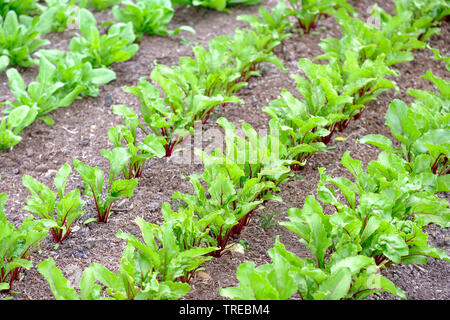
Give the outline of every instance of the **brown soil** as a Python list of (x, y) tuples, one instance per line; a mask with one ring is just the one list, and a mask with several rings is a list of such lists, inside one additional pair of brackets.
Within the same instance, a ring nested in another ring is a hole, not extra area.
[[(245, 23), (234, 19), (241, 14), (258, 14), (258, 6), (235, 6), (230, 14), (199, 8), (179, 7), (170, 25), (172, 29), (185, 24), (193, 26), (197, 30), (197, 35), (183, 34), (191, 43), (183, 42), (181, 35), (172, 37), (145, 36), (135, 57), (128, 61), (113, 65), (117, 80), (101, 87), (100, 96), (75, 101), (71, 106), (54, 111), (51, 115), (56, 123), (51, 128), (38, 120), (22, 132), (23, 141), (11, 150), (0, 151), (0, 193), (5, 192), (9, 197), (6, 207), (7, 218), (18, 226), (29, 213), (21, 209), (28, 195), (27, 189), (22, 185), (21, 176), (27, 173), (51, 187), (56, 171), (65, 163), (70, 163), (77, 158), (88, 164), (100, 166), (106, 173), (109, 169), (107, 161), (101, 156), (100, 151), (111, 147), (107, 137), (108, 128), (121, 124), (121, 118), (112, 114), (111, 104), (125, 104), (138, 111), (139, 102), (135, 97), (121, 91), (123, 86), (136, 86), (140, 77), (149, 77), (153, 61), (174, 66), (182, 56), (192, 56), (192, 45), (199, 44), (206, 46), (209, 40), (219, 35), (232, 33), (236, 27), (245, 27)], [(435, 62), (431, 50), (415, 51), (415, 61), (396, 66), (403, 76), (395, 79), (400, 92), (389, 91), (370, 104), (360, 120), (354, 122), (343, 132), (335, 136), (346, 137), (346, 141), (332, 141), (333, 149), (326, 153), (314, 155), (298, 178), (282, 185), (280, 194), (284, 201), (268, 203), (233, 242), (244, 241), (248, 246), (244, 253), (230, 252), (219, 258), (215, 258), (204, 265), (204, 272), (196, 275), (191, 282), (191, 291), (183, 299), (202, 300), (224, 299), (219, 294), (218, 288), (237, 285), (236, 268), (245, 261), (254, 261), (256, 265), (271, 263), (267, 252), (273, 245), (277, 234), (288, 249), (300, 256), (308, 254), (295, 235), (279, 225), (263, 229), (259, 215), (277, 212), (274, 219), (280, 222), (287, 219), (286, 209), (293, 207), (301, 208), (306, 196), (315, 192), (318, 181), (318, 167), (325, 167), (333, 176), (348, 175), (339, 163), (344, 151), (350, 150), (352, 156), (366, 164), (377, 157), (378, 149), (357, 143), (357, 139), (369, 133), (379, 133), (390, 137), (390, 132), (384, 124), (384, 115), (391, 100), (395, 98), (411, 101), (405, 90), (409, 88), (434, 90), (429, 82), (420, 78), (430, 68), (438, 77), (449, 78), (443, 62)], [(91, 223), (83, 226), (82, 221), (95, 215), (93, 202), (88, 200), (85, 210), (86, 214), (78, 221), (76, 230), (55, 251), (52, 236), (47, 237), (40, 250), (32, 254), (33, 268), (26, 272), (13, 284), (14, 298), (24, 300), (54, 299), (47, 283), (37, 270), (37, 264), (51, 256), (67, 278), (76, 284), (84, 268), (95, 262), (102, 264), (111, 270), (118, 270), (125, 242), (115, 237), (118, 230), (140, 236), (134, 220), (138, 216), (157, 225), (163, 221), (160, 209), (163, 202), (169, 202), (176, 191), (191, 192), (190, 182), (180, 176), (203, 172), (201, 164), (176, 164), (164, 158), (149, 161), (133, 198), (121, 202), (107, 224)], [(321, 21), (318, 31), (308, 35), (294, 35), (274, 51), (290, 71), (283, 73), (276, 67), (266, 64), (261, 66), (262, 76), (251, 79), (249, 85), (240, 91), (238, 96), (246, 102), (216, 109), (205, 128), (219, 127), (214, 122), (222, 115), (238, 126), (245, 121), (259, 130), (267, 129), (269, 116), (262, 112), (262, 107), (278, 96), (283, 88), (296, 93), (295, 84), (288, 74), (298, 73), (297, 62), (302, 57), (313, 58), (321, 53), (318, 43), (322, 38), (339, 37), (340, 32), (334, 18)], [(450, 290), (448, 283), (449, 264), (443, 261), (431, 259), (427, 264), (419, 266), (401, 265), (382, 272), (405, 292), (409, 299), (427, 299), (449, 300)], [(430, 243), (450, 253), (449, 231), (432, 226), (427, 229)], [(448, 41), (450, 34), (450, 25), (447, 21), (442, 27), (441, 35), (432, 37), (430, 44), (448, 55)], [(52, 43), (49, 47), (67, 50), (68, 42), (77, 32), (71, 29), (61, 34), (52, 34), (48, 36)], [(367, 8), (375, 1), (353, 0), (348, 2), (357, 9), (362, 20), (368, 17)], [(12, 99), (6, 76), (3, 72), (0, 76), (0, 100)], [(28, 83), (36, 78), (37, 66), (19, 70)], [(83, 189), (81, 179), (73, 172), (67, 187)], [(100, 23), (111, 18), (110, 11), (96, 14)], [(384, 294), (369, 299), (397, 299), (392, 295)], [(262, 6), (274, 7), (277, 0), (264, 0)], [(392, 3), (376, 1), (382, 7), (392, 10)]]

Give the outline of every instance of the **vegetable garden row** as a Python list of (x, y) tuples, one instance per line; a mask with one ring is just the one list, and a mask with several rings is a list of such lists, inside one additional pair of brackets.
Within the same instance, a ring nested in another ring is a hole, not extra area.
[[(284, 90), (262, 110), (270, 116), (269, 134), (262, 136), (249, 124), (242, 123), (243, 136), (238, 135), (236, 127), (223, 116), (216, 121), (225, 131), (225, 150), (195, 151), (202, 160), (204, 172), (188, 176), (193, 193), (177, 192), (172, 196), (183, 204), (174, 210), (168, 202), (162, 205), (163, 222), (159, 225), (135, 218), (142, 237), (119, 231), (116, 236), (127, 243), (118, 271), (112, 271), (97, 262), (85, 269), (77, 291), (50, 258), (40, 263), (37, 269), (47, 281), (56, 299), (180, 299), (190, 291), (190, 280), (207, 260), (228, 258), (224, 254), (231, 238), (239, 236), (259, 207), (270, 201), (284, 201), (277, 194), (282, 184), (292, 179), (316, 153), (327, 152), (334, 134), (345, 130), (351, 122), (363, 117), (368, 103), (384, 92), (398, 89), (392, 78), (400, 76), (394, 65), (414, 60), (414, 50), (429, 48), (438, 60), (444, 60), (449, 71), (449, 58), (427, 44), (432, 35), (438, 34), (441, 21), (450, 14), (450, 5), (445, 1), (416, 1), (396, 0), (393, 15), (374, 5), (371, 15), (379, 21), (379, 26), (360, 20), (346, 0), (280, 1), (271, 11), (261, 6), (258, 16), (238, 16), (249, 26), (210, 40), (207, 48), (199, 45), (193, 48), (193, 57), (182, 57), (174, 67), (155, 63), (149, 78), (141, 78), (137, 85), (122, 88), (140, 101), (140, 113), (123, 104), (112, 106), (113, 113), (123, 118), (123, 124), (109, 128), (108, 137), (112, 147), (100, 152), (109, 164), (109, 173), (74, 158), (58, 170), (52, 188), (25, 173), (21, 182), (30, 191), (23, 210), (33, 214), (17, 228), (7, 220), (3, 209), (7, 200), (6, 194), (0, 194), (0, 291), (7, 292), (13, 288), (21, 270), (32, 268), (31, 254), (50, 232), (57, 247), (71, 234), (72, 226), (89, 210), (96, 211), (97, 218), (85, 220), (106, 223), (118, 200), (132, 197), (147, 164), (153, 158), (172, 157), (183, 141), (195, 133), (196, 123), (207, 123), (215, 109), (243, 102), (236, 94), (248, 84), (249, 79), (260, 75), (259, 65), (268, 63), (287, 71), (273, 50), (295, 32), (309, 33), (325, 18), (333, 16), (341, 28), (342, 37), (322, 39), (319, 45), (324, 53), (313, 59), (301, 58), (297, 64), (303, 75), (291, 75), (299, 91), (295, 93)], [(237, 268), (238, 286), (219, 289), (222, 297), (233, 299), (361, 299), (384, 291), (405, 299), (405, 293), (379, 271), (395, 264), (424, 264), (430, 257), (450, 261), (446, 252), (429, 244), (424, 228), (432, 224), (448, 229), (450, 222), (450, 204), (436, 195), (450, 191), (450, 83), (429, 71), (422, 77), (434, 84), (437, 91), (407, 90), (414, 101), (409, 104), (397, 99), (391, 102), (384, 120), (395, 140), (376, 134), (367, 135), (358, 142), (377, 146), (381, 153), (365, 167), (347, 151), (340, 161), (354, 179), (330, 176), (322, 167), (316, 196), (308, 195), (302, 208), (288, 209), (288, 221), (279, 223), (297, 235), (300, 241), (310, 252), (310, 258), (300, 257), (286, 249), (278, 238), (268, 253), (273, 263), (257, 266), (249, 260)], [(52, 125), (51, 111), (70, 106), (75, 99), (98, 96), (99, 87), (115, 79), (116, 75), (109, 66), (133, 58), (145, 33), (168, 36), (187, 31), (195, 34), (193, 27), (183, 26), (174, 30), (166, 29), (174, 13), (173, 5), (199, 5), (226, 11), (226, 4), (254, 4), (261, 1), (167, 1), (161, 0), (81, 1), (78, 5), (101, 10), (111, 5), (116, 22), (105, 23), (106, 33), (100, 34), (94, 14), (86, 8), (77, 9), (77, 1), (47, 0), (47, 7), (32, 1), (10, 1), (0, 3), (3, 19), (0, 29), (0, 70), (5, 69), (15, 101), (6, 101), (0, 128), (0, 149), (8, 149), (22, 142), (20, 132), (38, 119)], [(77, 17), (81, 34), (70, 41), (69, 51), (37, 49), (48, 43), (39, 37), (51, 31), (62, 31)], [(35, 81), (26, 85), (15, 65), (25, 67), (39, 63), (39, 73)], [(84, 182), (84, 194), (78, 189), (66, 190), (67, 180), (74, 170)], [(84, 196), (91, 197), (96, 208), (87, 208)], [(333, 208), (333, 214), (326, 214), (326, 205)]]

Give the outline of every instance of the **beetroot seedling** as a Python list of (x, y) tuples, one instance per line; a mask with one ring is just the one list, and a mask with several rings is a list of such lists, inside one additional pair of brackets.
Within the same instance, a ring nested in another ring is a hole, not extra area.
[(23, 175), (22, 180), (24, 186), (31, 192), (31, 197), (26, 200), (27, 204), (22, 208), (32, 213), (42, 219), (52, 220), (56, 223), (55, 227), (49, 229), (56, 243), (61, 243), (71, 233), (72, 227), (77, 218), (84, 214), (83, 207), (85, 203), (81, 198), (80, 190), (75, 189), (65, 195), (65, 189), (68, 178), (72, 171), (71, 165), (64, 164), (57, 173), (54, 180), (54, 184), (57, 190), (57, 195), (49, 188), (29, 175)]
[(113, 203), (123, 197), (131, 198), (133, 195), (133, 191), (139, 182), (136, 178), (123, 180), (117, 178), (130, 159), (131, 156), (128, 150), (124, 148), (115, 148), (112, 150), (102, 150), (102, 155), (110, 161), (110, 170), (108, 182), (106, 186), (106, 193), (103, 192), (104, 184), (104, 172), (98, 167), (92, 167), (84, 164), (76, 158), (73, 162), (75, 169), (80, 175), (84, 182), (85, 190), (86, 195), (93, 198), (96, 206), (97, 216), (97, 221), (106, 223), (110, 215)]

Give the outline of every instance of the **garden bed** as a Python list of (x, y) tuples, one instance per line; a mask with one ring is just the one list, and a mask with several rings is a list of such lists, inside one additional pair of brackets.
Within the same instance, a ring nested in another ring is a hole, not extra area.
[[(112, 66), (118, 79), (102, 86), (98, 97), (76, 100), (71, 106), (51, 112), (55, 123), (51, 128), (38, 120), (22, 132), (23, 141), (12, 149), (0, 151), (0, 193), (6, 193), (9, 198), (5, 210), (8, 219), (18, 226), (28, 214), (22, 208), (29, 193), (22, 183), (22, 175), (27, 174), (50, 186), (57, 171), (65, 163), (71, 164), (74, 158), (108, 171), (108, 164), (99, 151), (111, 147), (107, 134), (110, 127), (121, 123), (122, 119), (112, 113), (111, 104), (125, 104), (138, 112), (139, 100), (122, 90), (122, 86), (136, 86), (140, 77), (149, 77), (153, 61), (171, 66), (177, 64), (181, 56), (192, 56), (192, 46), (198, 44), (206, 47), (210, 39), (219, 35), (231, 33), (238, 27), (243, 27), (247, 24), (235, 18), (241, 14), (257, 14), (259, 6), (234, 6), (229, 14), (201, 8), (178, 7), (169, 28), (190, 24), (196, 31), (196, 35), (183, 33), (171, 37), (145, 36), (141, 41), (139, 51), (132, 59)], [(245, 251), (231, 250), (220, 258), (215, 258), (203, 264), (204, 270), (195, 274), (190, 283), (191, 291), (182, 299), (224, 299), (219, 294), (219, 288), (237, 285), (236, 268), (245, 261), (252, 261), (259, 265), (271, 262), (267, 252), (273, 245), (277, 234), (286, 248), (303, 258), (309, 251), (300, 244), (296, 235), (281, 226), (264, 224), (264, 218), (275, 211), (274, 221), (287, 221), (286, 210), (292, 207), (301, 208), (307, 195), (315, 194), (319, 178), (318, 168), (323, 167), (333, 176), (348, 176), (347, 171), (340, 164), (341, 155), (347, 150), (365, 165), (377, 157), (379, 149), (356, 142), (364, 135), (376, 133), (391, 137), (390, 130), (384, 124), (384, 116), (391, 100), (396, 98), (411, 102), (406, 90), (410, 88), (434, 91), (432, 84), (421, 77), (430, 69), (438, 77), (449, 79), (444, 63), (434, 60), (432, 51), (426, 49), (415, 51), (414, 61), (394, 66), (401, 72), (401, 77), (394, 79), (400, 90), (382, 93), (376, 101), (371, 102), (360, 119), (352, 122), (342, 133), (335, 134), (330, 145), (335, 148), (325, 153), (316, 153), (294, 180), (281, 184), (283, 202), (269, 202), (259, 209), (250, 223), (232, 243), (240, 243)], [(163, 202), (177, 203), (170, 198), (176, 191), (191, 192), (191, 184), (181, 176), (203, 172), (202, 164), (178, 164), (167, 158), (149, 160), (132, 198), (119, 202), (107, 223), (82, 224), (83, 220), (95, 216), (94, 203), (89, 199), (84, 209), (87, 213), (78, 221), (72, 234), (55, 250), (51, 235), (47, 236), (39, 251), (32, 253), (33, 268), (23, 272), (19, 280), (14, 282), (11, 295), (16, 299), (27, 300), (53, 299), (48, 283), (37, 270), (38, 263), (50, 257), (72, 283), (77, 283), (84, 269), (96, 261), (111, 270), (117, 270), (126, 242), (116, 237), (118, 229), (139, 236), (140, 232), (134, 221), (137, 216), (151, 223), (160, 224), (163, 220), (160, 210)], [(339, 37), (339, 27), (333, 17), (321, 21), (316, 32), (305, 35), (295, 34), (275, 49), (275, 53), (289, 71), (284, 74), (279, 68), (269, 64), (261, 64), (262, 76), (251, 78), (248, 86), (239, 91), (238, 96), (245, 102), (216, 109), (203, 129), (220, 128), (214, 121), (223, 116), (239, 127), (242, 122), (250, 123), (257, 131), (268, 130), (269, 117), (261, 108), (278, 97), (283, 88), (298, 96), (295, 85), (289, 74), (298, 73), (297, 62), (302, 57), (311, 59), (320, 54), (319, 40), (329, 37)], [(384, 270), (383, 274), (405, 292), (408, 299), (429, 299), (446, 300), (450, 299), (450, 289), (448, 285), (449, 263), (442, 260), (432, 259), (425, 265), (400, 265)], [(448, 229), (431, 226), (426, 229), (431, 244), (450, 253), (450, 234)], [(448, 55), (450, 33), (450, 23), (443, 21), (440, 35), (431, 37), (430, 45)], [(47, 47), (66, 50), (71, 38), (76, 34), (76, 30), (68, 30), (63, 33), (45, 36), (53, 43)], [(358, 12), (362, 21), (369, 16), (368, 8), (374, 1), (348, 1)], [(6, 76), (4, 72), (0, 76), (0, 100), (12, 99)], [(19, 70), (27, 83), (35, 78), (38, 70), (37, 66)], [(68, 189), (75, 188), (84, 189), (81, 178), (73, 173), (68, 183)], [(95, 14), (100, 23), (112, 19), (109, 11)], [(369, 299), (398, 299), (394, 295), (384, 294), (378, 297), (372, 295)], [(266, 0), (260, 4), (272, 9), (278, 1)], [(386, 10), (392, 9), (386, 1), (375, 1)], [(208, 146), (212, 139), (204, 138), (203, 146)], [(444, 193), (445, 200), (450, 200), (450, 196)]]

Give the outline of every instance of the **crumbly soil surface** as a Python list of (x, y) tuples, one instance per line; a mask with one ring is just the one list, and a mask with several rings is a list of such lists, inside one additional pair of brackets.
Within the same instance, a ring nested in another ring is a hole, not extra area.
[[(28, 174), (53, 188), (53, 180), (58, 169), (65, 163), (71, 164), (74, 158), (109, 172), (109, 165), (100, 152), (111, 147), (107, 134), (110, 127), (121, 124), (121, 118), (113, 114), (111, 104), (125, 104), (139, 112), (139, 102), (137, 98), (122, 91), (123, 86), (137, 86), (140, 77), (149, 77), (154, 61), (171, 66), (176, 65), (182, 56), (193, 56), (192, 47), (199, 44), (206, 47), (210, 39), (223, 34), (231, 34), (238, 27), (245, 27), (246, 23), (235, 19), (242, 14), (257, 15), (259, 6), (235, 6), (229, 14), (201, 8), (178, 7), (169, 28), (173, 29), (182, 25), (191, 25), (197, 32), (196, 36), (186, 33), (170, 37), (144, 36), (137, 54), (130, 60), (111, 66), (117, 74), (117, 80), (101, 87), (99, 97), (76, 100), (71, 106), (50, 113), (56, 124), (50, 127), (38, 120), (22, 132), (23, 141), (10, 150), (0, 151), (0, 193), (6, 193), (9, 199), (6, 205), (6, 216), (17, 226), (29, 215), (22, 207), (30, 193), (21, 183), (22, 175)], [(309, 254), (296, 235), (275, 223), (287, 220), (287, 209), (294, 207), (301, 208), (307, 195), (315, 194), (319, 179), (318, 168), (323, 167), (333, 176), (349, 176), (340, 163), (341, 155), (349, 149), (352, 157), (362, 161), (364, 165), (377, 157), (378, 151), (375, 147), (359, 144), (357, 140), (366, 134), (377, 133), (391, 137), (390, 132), (384, 124), (384, 116), (390, 101), (397, 98), (411, 103), (411, 98), (405, 93), (408, 88), (434, 90), (430, 82), (421, 78), (428, 70), (445, 79), (450, 78), (444, 63), (435, 61), (431, 50), (417, 50), (413, 61), (395, 66), (402, 76), (394, 78), (400, 90), (386, 92), (368, 105), (362, 117), (348, 126), (343, 132), (336, 134), (330, 145), (334, 148), (326, 153), (315, 154), (295, 179), (282, 185), (280, 195), (284, 202), (269, 202), (255, 214), (251, 222), (232, 243), (244, 244), (245, 252), (229, 251), (220, 258), (215, 258), (204, 264), (204, 271), (196, 273), (191, 282), (191, 291), (182, 299), (201, 300), (225, 299), (219, 294), (219, 288), (237, 285), (236, 270), (242, 262), (251, 261), (258, 265), (272, 262), (267, 252), (273, 245), (278, 235), (286, 248), (303, 258)], [(78, 220), (72, 233), (55, 251), (53, 239), (49, 233), (39, 250), (32, 253), (34, 268), (23, 272), (19, 280), (14, 282), (11, 295), (16, 299), (25, 300), (54, 299), (46, 281), (37, 270), (37, 264), (51, 256), (64, 274), (76, 287), (84, 269), (94, 262), (102, 264), (114, 272), (119, 268), (121, 255), (126, 243), (115, 236), (118, 230), (141, 236), (134, 219), (140, 217), (151, 223), (160, 224), (163, 220), (160, 210), (163, 202), (177, 203), (170, 198), (177, 191), (187, 193), (192, 191), (189, 181), (181, 177), (202, 172), (203, 168), (199, 162), (178, 163), (173, 159), (162, 158), (149, 161), (133, 198), (119, 201), (108, 223), (81, 223), (95, 216), (94, 202), (86, 197), (85, 215)], [(306, 35), (295, 34), (274, 50), (289, 72), (283, 73), (279, 68), (269, 64), (260, 65), (261, 76), (253, 78), (237, 95), (245, 102), (216, 109), (203, 129), (203, 147), (210, 150), (214, 143), (216, 130), (221, 130), (215, 119), (225, 117), (239, 128), (244, 121), (262, 132), (268, 129), (269, 116), (261, 110), (284, 89), (298, 96), (294, 81), (288, 75), (300, 72), (296, 65), (302, 56), (311, 59), (322, 53), (318, 45), (322, 38), (340, 37), (340, 30), (333, 17), (321, 21), (316, 32)], [(402, 265), (389, 268), (382, 273), (406, 292), (407, 299), (434, 300), (446, 300), (450, 299), (449, 275), (450, 263), (431, 258), (428, 263), (420, 266)], [(450, 253), (449, 231), (433, 226), (426, 228), (430, 243)], [(449, 56), (450, 23), (443, 22), (440, 35), (433, 36), (429, 44)], [(349, 0), (363, 19), (367, 19), (370, 7), (374, 2), (389, 11), (394, 7), (390, 1)], [(67, 50), (70, 39), (78, 33), (75, 28), (60, 34), (52, 33), (46, 37), (53, 43), (47, 47)], [(0, 100), (13, 99), (6, 76), (4, 72), (0, 76)], [(36, 66), (19, 70), (27, 84), (35, 79), (38, 70)], [(66, 190), (83, 189), (81, 178), (73, 171)], [(96, 13), (99, 24), (112, 19), (111, 10)], [(264, 217), (274, 212), (273, 225), (264, 225)], [(266, 0), (261, 3), (270, 9), (276, 5), (277, 0)], [(368, 298), (390, 300), (398, 298), (389, 294)], [(450, 198), (448, 194), (442, 194), (446, 199)]]

